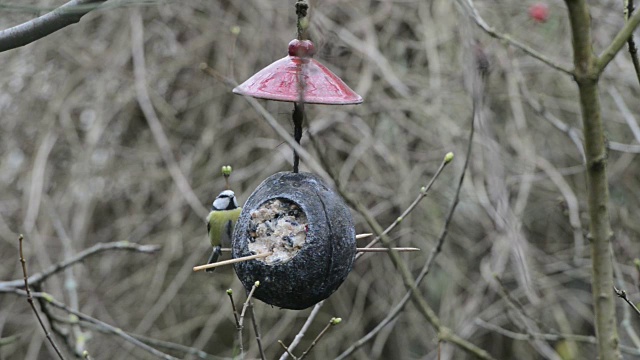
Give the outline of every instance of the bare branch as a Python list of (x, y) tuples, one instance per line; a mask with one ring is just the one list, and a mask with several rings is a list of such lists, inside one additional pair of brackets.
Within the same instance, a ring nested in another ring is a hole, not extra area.
[[(28, 278), (28, 282), (31, 284), (38, 284), (55, 274), (75, 264), (84, 260), (89, 257), (105, 251), (114, 250), (123, 250), (140, 252), (145, 253), (154, 253), (160, 249), (160, 245), (141, 245), (125, 241), (118, 241), (120, 242), (100, 243), (95, 245), (83, 251), (72, 257), (50, 267), (46, 270), (40, 273), (36, 273)], [(2, 290), (22, 287), (23, 283), (23, 280), (11, 280), (13, 281), (0, 282), (0, 292), (6, 292)]]
[(595, 66), (598, 74), (601, 74), (609, 63), (627, 42), (633, 32), (640, 24), (640, 12), (636, 12), (633, 16), (630, 17), (623, 27), (614, 38), (610, 44), (597, 59)]
[(107, 333), (118, 336), (124, 340), (148, 352), (161, 359), (168, 360), (177, 360), (176, 358), (160, 351), (133, 337), (121, 329), (85, 314), (70, 308), (63, 303), (53, 298), (50, 294), (44, 293), (33, 293), (34, 297), (42, 298), (48, 303), (55, 307), (68, 313), (76, 316), (81, 320), (92, 324), (98, 326)]
[(249, 302), (249, 307), (251, 311), (251, 315), (252, 323), (258, 347), (261, 360), (265, 360), (266, 358), (263, 347), (261, 334), (257, 320), (255, 314), (255, 309), (253, 303), (254, 302)]
[(51, 34), (65, 27), (79, 22), (84, 15), (100, 6), (100, 4), (107, 0), (72, 0), (50, 12), (37, 18), (10, 28), (0, 31), (0, 52), (2, 52), (23, 46), (33, 42)]
[(255, 291), (260, 284), (257, 280), (252, 287), (242, 308), (237, 325), (240, 353), (240, 359), (244, 359), (244, 348), (242, 338), (243, 325), (246, 311), (252, 298)]
[(341, 318), (331, 318), (327, 325), (326, 325), (323, 329), (316, 337), (309, 346), (303, 353), (300, 357), (296, 359), (301, 360), (309, 354), (309, 353), (329, 329), (330, 327), (338, 325), (342, 320)]
[(55, 351), (59, 358), (64, 360), (63, 356), (53, 339), (50, 333), (46, 327), (35, 306), (32, 295), (29, 288), (28, 276), (27, 273), (26, 262), (23, 255), (23, 243), (24, 237), (20, 234), (19, 239), (19, 257), (22, 268), (24, 279), (25, 288), (28, 302), (32, 309), (49, 342)]
[(302, 339), (322, 307), (325, 301), (321, 301), (315, 305), (301, 329), (295, 337), (291, 344), (287, 348), (283, 343), (282, 345), (286, 351), (281, 356), (278, 360), (286, 360), (287, 358), (295, 348), (299, 344)]
[(617, 360), (621, 358), (617, 330), (615, 302), (610, 290), (614, 285), (611, 241), (612, 233), (609, 212), (609, 183), (607, 177), (607, 153), (605, 141), (605, 134), (598, 91), (598, 82), (600, 74), (607, 64), (624, 44), (635, 27), (640, 21), (640, 15), (634, 15), (617, 36), (601, 58), (596, 58), (593, 51), (591, 31), (591, 17), (586, 0), (564, 0), (567, 6), (571, 26), (572, 44), (574, 54), (575, 80), (579, 89), (586, 159), (587, 179), (587, 200), (590, 223), (589, 228), (591, 242), (592, 282), (592, 292), (595, 315), (594, 325), (597, 336), (598, 358), (602, 360)]

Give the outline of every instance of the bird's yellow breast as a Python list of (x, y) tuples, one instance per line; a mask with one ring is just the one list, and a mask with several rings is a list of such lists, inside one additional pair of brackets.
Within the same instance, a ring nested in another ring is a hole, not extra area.
[(233, 228), (241, 212), (242, 208), (238, 208), (231, 210), (211, 211), (207, 217), (207, 221), (209, 226), (209, 238), (213, 247), (221, 245), (224, 246), (230, 246), (233, 232)]

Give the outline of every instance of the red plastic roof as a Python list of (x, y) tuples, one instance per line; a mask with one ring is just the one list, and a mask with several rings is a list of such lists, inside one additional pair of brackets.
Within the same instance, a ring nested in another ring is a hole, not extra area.
[[(267, 66), (240, 85), (233, 89), (234, 94), (245, 95), (263, 99), (292, 102), (302, 102), (314, 104), (328, 104), (341, 105), (362, 103), (363, 99), (343, 82), (340, 78), (319, 62), (309, 57), (301, 57), (289, 55)], [(302, 81), (303, 92), (300, 100), (301, 93), (298, 79)]]

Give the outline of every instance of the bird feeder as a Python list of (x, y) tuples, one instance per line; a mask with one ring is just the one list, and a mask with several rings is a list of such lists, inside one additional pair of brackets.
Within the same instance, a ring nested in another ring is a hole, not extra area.
[(269, 256), (234, 264), (236, 273), (246, 289), (250, 290), (257, 280), (261, 285), (255, 289), (254, 297), (274, 306), (291, 309), (303, 309), (327, 298), (340, 286), (352, 268), (356, 251), (355, 230), (350, 212), (343, 199), (324, 183), (320, 177), (309, 173), (280, 172), (269, 177), (258, 186), (245, 203), (234, 230), (232, 254), (234, 258), (256, 255), (269, 254)]
[[(294, 151), (293, 172), (283, 172), (275, 174), (263, 181), (244, 204), (242, 212), (235, 226), (232, 249), (232, 257), (259, 256), (250, 260), (234, 264), (235, 272), (248, 292), (257, 280), (261, 285), (256, 289), (253, 296), (271, 305), (292, 309), (303, 309), (327, 298), (338, 288), (351, 270), (356, 252), (355, 230), (350, 212), (342, 198), (314, 174), (299, 172), (299, 155)], [(298, 37), (289, 43), (287, 56), (266, 67), (235, 88), (233, 93), (268, 100), (293, 102), (294, 139), (300, 144), (305, 103), (335, 105), (360, 104), (363, 100), (336, 75), (314, 58), (315, 45), (306, 38), (307, 15), (308, 5), (304, 0), (297, 0), (296, 6)]]

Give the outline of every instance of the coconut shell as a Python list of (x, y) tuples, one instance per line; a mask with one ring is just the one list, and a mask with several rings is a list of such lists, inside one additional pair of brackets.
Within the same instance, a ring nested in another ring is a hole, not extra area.
[(329, 297), (343, 282), (351, 270), (355, 257), (356, 249), (355, 230), (351, 214), (343, 199), (317, 176), (310, 173), (279, 172), (264, 180), (254, 191), (244, 205), (233, 234), (232, 257), (237, 258), (254, 254), (249, 249), (249, 244), (255, 240), (252, 230), (251, 214), (271, 200), (278, 199), (295, 203), (306, 214), (307, 224), (306, 239), (303, 245), (293, 257), (286, 261), (270, 265), (259, 259), (234, 264), (235, 272), (248, 292), (257, 280), (261, 283), (254, 293), (254, 297), (266, 303), (283, 308), (299, 310), (307, 308)]

